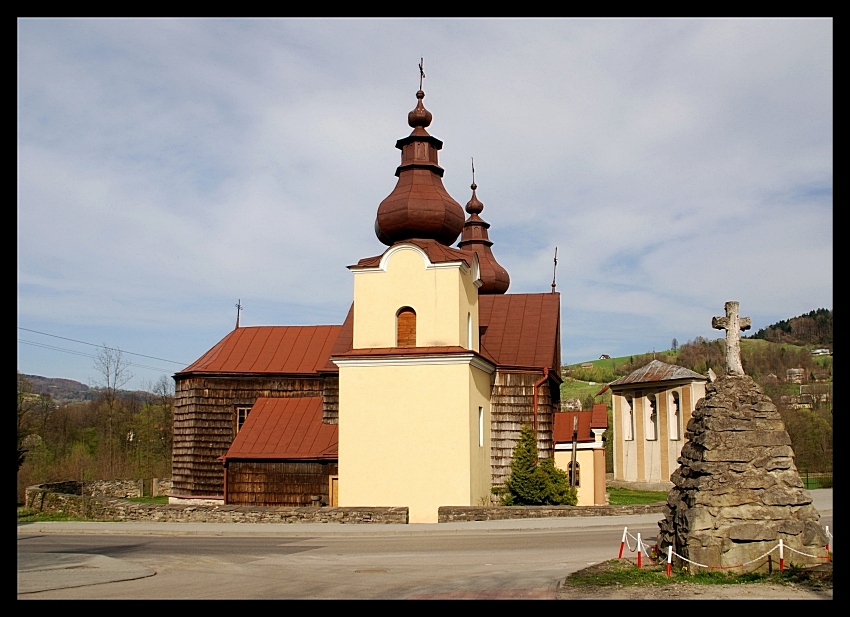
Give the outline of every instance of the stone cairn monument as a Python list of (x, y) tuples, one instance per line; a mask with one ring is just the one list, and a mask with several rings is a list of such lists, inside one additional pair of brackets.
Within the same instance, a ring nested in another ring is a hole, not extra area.
[[(686, 429), (686, 442), (678, 460), (680, 467), (670, 476), (674, 486), (669, 492), (658, 540), (662, 555), (671, 544), (674, 553), (705, 566), (740, 572), (767, 570), (768, 557), (757, 559), (778, 545), (779, 539), (783, 539), (785, 563), (802, 564), (820, 563), (822, 559), (801, 555), (825, 556), (825, 547), (828, 541), (809, 493), (805, 490), (796, 468), (790, 439), (780, 415), (771, 400), (743, 370), (740, 357), (739, 331), (751, 327), (751, 319), (738, 317), (739, 302), (730, 301), (725, 304), (726, 317), (713, 317), (712, 327), (726, 330), (726, 373), (707, 384), (705, 397), (698, 402)], [(779, 563), (778, 550), (769, 556), (774, 565)], [(682, 568), (686, 562), (674, 556), (675, 565)]]

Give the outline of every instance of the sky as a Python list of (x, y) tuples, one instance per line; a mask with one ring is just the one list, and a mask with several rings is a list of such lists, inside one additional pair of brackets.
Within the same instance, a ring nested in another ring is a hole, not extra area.
[(563, 363), (663, 350), (699, 337), (722, 338), (710, 321), (733, 299), (757, 329), (816, 309), (833, 307), (833, 20), (824, 19), (206, 19), (19, 19), (17, 25), (17, 363), (21, 373), (102, 383), (94, 362), (101, 345), (120, 350), (133, 376), (126, 387), (142, 388), (191, 364), (233, 329), (241, 300), (241, 326), (341, 324), (353, 299), (353, 275), (346, 267), (384, 251), (372, 228), (379, 203), (394, 190), (400, 155), (394, 142), (410, 134), (406, 116), (416, 105), (420, 58), (424, 58), (424, 105), (434, 116), (428, 132), (444, 142), (439, 161), (446, 190), (462, 206), (471, 198), (472, 163), (495, 257), (511, 276), (510, 293), (550, 292), (556, 246)]

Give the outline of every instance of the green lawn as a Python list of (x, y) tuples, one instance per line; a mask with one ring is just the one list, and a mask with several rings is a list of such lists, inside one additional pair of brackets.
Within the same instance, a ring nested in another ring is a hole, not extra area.
[(17, 523), (28, 522), (40, 522), (63, 521), (83, 521), (88, 519), (73, 517), (60, 513), (50, 512), (40, 512), (23, 507), (17, 507)]
[(609, 505), (631, 505), (650, 504), (660, 502), (666, 502), (667, 496), (667, 492), (647, 491), (626, 489), (609, 487), (608, 491), (610, 498)]

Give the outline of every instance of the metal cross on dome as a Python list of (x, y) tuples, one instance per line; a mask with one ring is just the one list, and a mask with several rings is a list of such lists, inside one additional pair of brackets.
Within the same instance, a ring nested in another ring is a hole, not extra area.
[(712, 317), (712, 328), (717, 329), (726, 329), (726, 375), (745, 375), (741, 360), (740, 347), (740, 336), (739, 332), (750, 329), (752, 323), (749, 317), (738, 317), (739, 301), (727, 301), (724, 306), (726, 317)]

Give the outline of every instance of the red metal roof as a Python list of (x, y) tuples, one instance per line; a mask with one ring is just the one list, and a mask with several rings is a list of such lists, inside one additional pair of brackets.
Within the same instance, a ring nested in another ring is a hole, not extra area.
[(560, 293), (539, 293), (528, 294), (479, 295), (479, 325), (485, 329), (481, 337), (481, 351), (494, 358), (499, 366), (509, 367), (550, 368), (557, 377), (560, 372)]
[(592, 410), (591, 428), (604, 429), (608, 429), (608, 408), (606, 403), (594, 403)]
[(338, 425), (322, 423), (322, 397), (300, 397), (296, 398), (258, 398), (223, 459), (227, 460), (240, 459), (338, 459)]
[(347, 352), (352, 348), (353, 342), (353, 302), (343, 323), (340, 331), (331, 353), (320, 372), (331, 372), (338, 373), (338, 367), (331, 361), (331, 357)]
[[(267, 326), (240, 327), (232, 331), (194, 363), (176, 374), (180, 376), (193, 373), (248, 374), (277, 374), (310, 375), (320, 372), (335, 372), (339, 370), (329, 359), (333, 356), (352, 355), (353, 331), (353, 304), (343, 324), (339, 326)], [(479, 323), (482, 330), (480, 355), (500, 367), (541, 369), (548, 366), (554, 379), (559, 379), (560, 355), (560, 295), (556, 293), (479, 295)], [(469, 351), (461, 348), (415, 348), (408, 350), (357, 350), (357, 355), (382, 355), (404, 353), (459, 353)], [(422, 241), (441, 253), (460, 252), (443, 246), (434, 241)]]
[(561, 443), (572, 443), (573, 435), (573, 418), (578, 417), (578, 437), (577, 441), (580, 443), (593, 442), (596, 440), (591, 430), (594, 412), (590, 411), (566, 411), (554, 413), (554, 420), (553, 439), (556, 444)]
[(241, 327), (233, 330), (198, 360), (177, 374), (199, 373), (305, 374), (314, 374), (325, 366), (342, 330), (342, 326), (326, 326), (265, 326)]
[[(414, 238), (402, 242), (413, 244), (423, 250), (432, 264), (462, 261), (468, 266), (472, 266), (472, 256), (473, 252), (448, 247), (435, 240)], [(380, 255), (367, 258), (361, 259), (356, 266), (349, 266), (350, 269), (369, 268), (378, 267), (382, 258), (386, 251)]]

